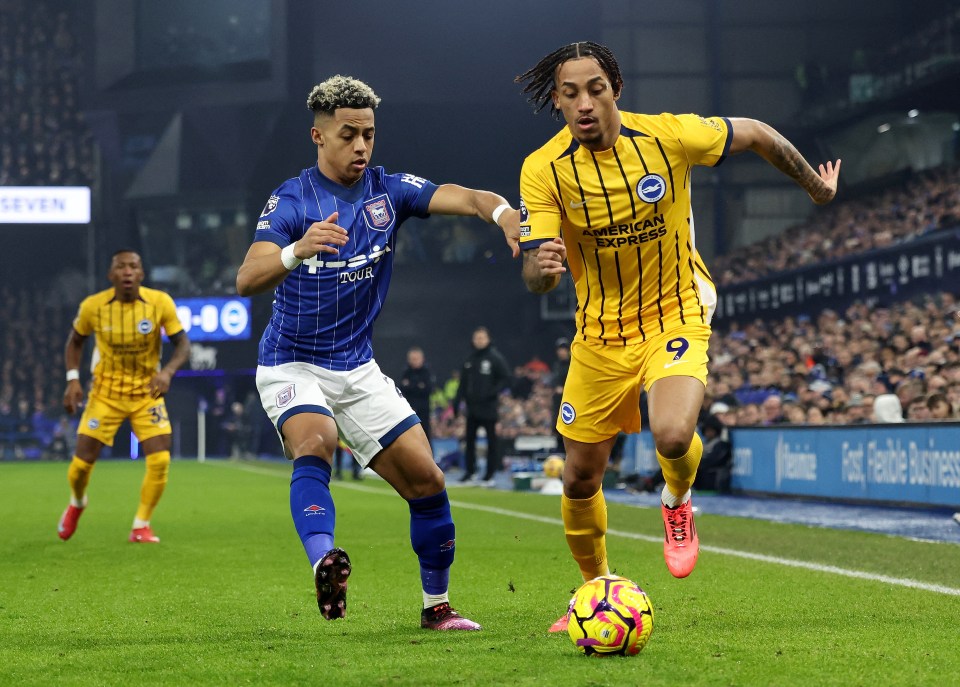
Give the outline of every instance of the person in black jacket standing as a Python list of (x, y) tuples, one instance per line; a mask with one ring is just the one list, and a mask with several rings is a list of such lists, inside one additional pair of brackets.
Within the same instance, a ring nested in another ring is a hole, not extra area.
[(466, 410), (465, 454), (465, 472), (461, 482), (472, 480), (476, 469), (476, 438), (478, 428), (483, 427), (487, 438), (487, 464), (483, 482), (492, 484), (493, 475), (502, 467), (496, 431), (498, 412), (499, 393), (510, 383), (510, 373), (506, 360), (491, 344), (489, 332), (485, 327), (477, 327), (473, 333), (472, 340), (474, 350), (463, 365), (459, 387), (454, 403), (454, 411), (458, 413), (461, 400), (465, 402)]
[(432, 441), (431, 424), (430, 398), (435, 386), (435, 380), (425, 363), (425, 356), (423, 350), (418, 347), (413, 347), (408, 350), (407, 357), (407, 366), (400, 379), (398, 385), (402, 393), (420, 419), (428, 441)]

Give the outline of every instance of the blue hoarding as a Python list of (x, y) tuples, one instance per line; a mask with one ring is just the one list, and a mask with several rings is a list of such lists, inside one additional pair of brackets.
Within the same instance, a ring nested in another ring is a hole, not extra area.
[(911, 503), (960, 507), (960, 423), (881, 425), (805, 428), (744, 428), (731, 430), (734, 453), (732, 487), (738, 490), (831, 498)]
[[(743, 491), (844, 500), (890, 502), (945, 506), (960, 509), (960, 423), (901, 424), (832, 427), (782, 427), (731, 428), (734, 461), (731, 488)], [(646, 431), (626, 437), (621, 474), (652, 474), (659, 469), (651, 434)]]

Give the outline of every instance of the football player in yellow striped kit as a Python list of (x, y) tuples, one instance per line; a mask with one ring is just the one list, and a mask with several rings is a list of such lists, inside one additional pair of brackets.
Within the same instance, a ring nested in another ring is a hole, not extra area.
[[(171, 428), (163, 396), (169, 389), (173, 375), (189, 358), (190, 342), (177, 317), (173, 299), (164, 292), (142, 286), (144, 272), (140, 256), (132, 250), (120, 250), (112, 256), (108, 277), (113, 286), (88, 297), (81, 303), (66, 344), (65, 357), (67, 386), (64, 395), (64, 406), (68, 413), (74, 413), (83, 401), (84, 392), (78, 377), (84, 342), (93, 333), (96, 343), (91, 365), (93, 377), (89, 398), (79, 424), (76, 450), (68, 470), (70, 501), (58, 524), (58, 536), (65, 541), (73, 535), (88, 501), (86, 491), (91, 473), (104, 445), (111, 446), (122, 421), (128, 418), (145, 454), (145, 475), (129, 541), (137, 543), (159, 543), (150, 525), (150, 519), (167, 483), (170, 460)], [(174, 345), (174, 351), (165, 366), (160, 366), (162, 329)]]
[(521, 171), (521, 241), (524, 281), (531, 292), (544, 293), (555, 288), (568, 268), (573, 278), (578, 300), (571, 351), (572, 358), (557, 423), (566, 451), (561, 508), (568, 544), (585, 581), (609, 573), (605, 540), (607, 521), (602, 479), (617, 433), (640, 431), (639, 399), (642, 388), (647, 391), (650, 428), (666, 483), (661, 498), (665, 532), (664, 557), (674, 577), (686, 577), (694, 569), (699, 549), (690, 492), (703, 449), (695, 428), (705, 392), (711, 319), (717, 297), (712, 279), (696, 248), (694, 220), (691, 211), (691, 170), (694, 165), (718, 166), (727, 156), (751, 150), (796, 181), (818, 205), (829, 202), (836, 193), (840, 161), (813, 169), (790, 142), (766, 124), (750, 119), (665, 114), (643, 115), (618, 110), (623, 83), (619, 67), (609, 48), (583, 41), (557, 49), (517, 79), (538, 111), (546, 106), (567, 125), (525, 160)]

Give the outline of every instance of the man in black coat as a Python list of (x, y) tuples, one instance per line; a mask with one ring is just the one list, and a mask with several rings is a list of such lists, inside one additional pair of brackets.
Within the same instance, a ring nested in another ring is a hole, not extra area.
[(466, 410), (465, 454), (465, 472), (461, 482), (473, 479), (476, 468), (476, 443), (477, 429), (483, 427), (487, 438), (487, 463), (483, 481), (492, 484), (493, 475), (502, 468), (496, 430), (498, 415), (499, 394), (510, 383), (510, 373), (506, 360), (491, 344), (489, 332), (485, 327), (477, 327), (473, 333), (472, 339), (474, 350), (463, 365), (460, 383), (454, 403), (454, 412), (458, 412), (461, 400), (465, 402)]
[(427, 436), (428, 441), (432, 440), (431, 425), (430, 398), (435, 386), (435, 379), (425, 363), (425, 356), (423, 350), (418, 347), (413, 347), (408, 350), (407, 357), (407, 366), (399, 381), (399, 387), (403, 395), (421, 420), (422, 427)]

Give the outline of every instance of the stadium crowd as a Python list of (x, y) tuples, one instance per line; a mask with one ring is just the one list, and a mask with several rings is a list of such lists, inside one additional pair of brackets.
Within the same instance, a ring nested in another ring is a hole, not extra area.
[[(711, 343), (710, 380), (702, 417), (714, 416), (727, 426), (793, 425), (842, 425), (881, 422), (960, 421), (960, 305), (955, 294), (943, 291), (916, 302), (902, 302), (883, 309), (858, 302), (841, 314), (827, 309), (814, 318), (803, 316), (716, 328)], [(69, 330), (70, 307), (52, 305), (42, 292), (26, 289), (16, 292), (7, 287), (0, 289), (0, 321), (6, 323), (0, 343), (0, 456), (10, 458), (62, 457), (67, 454), (77, 419), (64, 416), (61, 406), (64, 333)], [(512, 381), (500, 396), (498, 433), (504, 440), (553, 434), (556, 411), (556, 374), (545, 361), (535, 357), (515, 367)], [(452, 406), (458, 384), (456, 371), (432, 391), (430, 423), (435, 438), (462, 438), (464, 431), (464, 413), (455, 413)], [(253, 404), (236, 402), (231, 421), (257, 426)], [(226, 453), (244, 452), (232, 440)], [(232, 407), (224, 393), (224, 408)]]
[[(711, 343), (710, 382), (702, 416), (716, 415), (726, 426), (754, 426), (778, 424), (811, 425), (839, 425), (888, 422), (960, 420), (960, 312), (955, 294), (945, 292), (927, 296), (922, 302), (902, 302), (885, 309), (856, 303), (841, 315), (826, 309), (815, 320), (805, 316), (715, 329)], [(500, 397), (500, 436), (550, 435), (555, 419), (553, 402), (554, 384), (550, 367), (537, 358), (515, 368), (514, 383)], [(434, 395), (432, 424), (435, 437), (462, 437), (462, 420), (450, 408), (451, 392)], [(455, 380), (443, 385), (448, 390)]]
[(68, 3), (52, 3), (41, 0), (0, 0), (0, 115), (0, 185), (90, 185), (94, 175), (94, 148), (91, 134), (84, 121), (78, 95), (79, 53), (71, 30), (73, 6)]
[(808, 221), (762, 240), (736, 249), (711, 261), (711, 271), (719, 286), (752, 280), (791, 269), (830, 261), (907, 241), (935, 231), (960, 227), (960, 168), (942, 167), (913, 175), (904, 183), (899, 182), (883, 190), (850, 200), (841, 200), (816, 210)]
[(68, 457), (74, 438), (75, 424), (63, 414), (59, 401), (62, 394), (63, 349), (70, 316), (67, 308), (52, 304), (47, 294), (33, 289), (13, 290), (5, 285), (0, 290), (0, 322), (4, 323), (0, 342), (0, 457), (38, 457), (45, 452), (51, 457)]
[(709, 400), (725, 409), (721, 419), (728, 425), (795, 424), (849, 424), (960, 419), (960, 315), (955, 294), (945, 292), (926, 296), (922, 302), (902, 302), (887, 308), (872, 307), (856, 302), (841, 315), (826, 309), (815, 320), (803, 317), (747, 324), (713, 332)]

